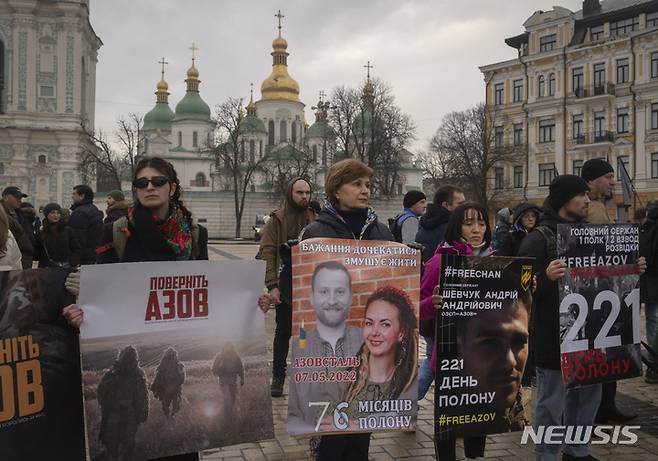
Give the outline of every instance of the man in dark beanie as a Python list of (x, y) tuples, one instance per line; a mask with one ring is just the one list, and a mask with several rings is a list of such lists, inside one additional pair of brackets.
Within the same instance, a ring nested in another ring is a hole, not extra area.
[(407, 244), (415, 242), (415, 237), (418, 231), (419, 223), (419, 217), (425, 213), (427, 206), (426, 196), (422, 191), (416, 190), (411, 190), (404, 195), (403, 202), (403, 212), (394, 218), (393, 226), (391, 230), (394, 236), (396, 241)]
[(613, 191), (615, 184), (615, 177), (613, 168), (608, 162), (602, 159), (592, 159), (585, 162), (581, 171), (581, 176), (587, 183), (590, 189), (589, 196), (591, 201), (586, 221), (591, 224), (607, 224), (613, 222), (607, 211), (606, 202), (613, 198)]
[[(543, 216), (538, 226), (525, 237), (518, 252), (518, 257), (535, 257), (533, 267), (536, 278), (536, 292), (534, 296), (533, 321), (534, 328), (530, 337), (535, 356), (537, 384), (537, 395), (535, 401), (535, 425), (540, 427), (559, 426), (592, 426), (600, 402), (601, 384), (566, 390), (563, 382), (560, 364), (560, 337), (558, 280), (564, 276), (567, 264), (557, 258), (557, 224), (562, 223), (580, 223), (585, 221), (590, 200), (587, 194), (589, 187), (582, 178), (572, 175), (563, 175), (555, 178), (549, 187), (549, 194), (544, 205)], [(562, 445), (563, 460), (597, 460), (588, 454), (588, 444), (570, 444)], [(537, 459), (556, 460), (561, 445), (537, 443), (535, 447)]]
[(269, 293), (260, 296), (258, 303), (262, 310), (266, 312), (272, 304), (276, 306), (276, 325), (273, 346), (273, 374), (271, 386), (271, 396), (276, 397), (282, 397), (286, 371), (286, 362), (289, 350), (289, 343), (292, 331), (292, 273), (287, 271), (278, 272), (282, 264), (280, 247), (289, 240), (297, 239), (302, 229), (316, 219), (316, 212), (309, 207), (311, 196), (311, 185), (305, 178), (297, 177), (290, 182), (286, 193), (284, 206), (273, 212), (262, 231), (259, 254), (266, 263), (265, 285)]

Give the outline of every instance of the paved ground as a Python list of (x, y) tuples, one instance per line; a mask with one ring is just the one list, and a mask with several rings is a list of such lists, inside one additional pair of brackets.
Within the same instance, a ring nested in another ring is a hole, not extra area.
[[(639, 417), (631, 424), (640, 426), (638, 443), (632, 446), (600, 445), (592, 447), (591, 454), (603, 461), (641, 461), (658, 460), (658, 385), (648, 385), (641, 377), (620, 382), (618, 386), (618, 401), (625, 410), (637, 413)], [(272, 399), (275, 425), (275, 439), (256, 443), (242, 444), (204, 452), (201, 458), (205, 461), (232, 460), (256, 461), (263, 460), (308, 460), (308, 437), (290, 437), (286, 432), (287, 398)], [(372, 435), (370, 458), (375, 461), (402, 460), (434, 460), (433, 435), (433, 387), (426, 399), (420, 402), (417, 432), (413, 433), (389, 433)], [(493, 460), (533, 460), (532, 445), (520, 445), (520, 433), (488, 436), (485, 458)], [(210, 258), (215, 260), (226, 259), (252, 259), (257, 251), (257, 245), (250, 243), (217, 242), (210, 246)], [(274, 314), (269, 312), (266, 324), (268, 349), (271, 358), (271, 344), (274, 328)], [(458, 440), (458, 459), (463, 459), (462, 443)]]

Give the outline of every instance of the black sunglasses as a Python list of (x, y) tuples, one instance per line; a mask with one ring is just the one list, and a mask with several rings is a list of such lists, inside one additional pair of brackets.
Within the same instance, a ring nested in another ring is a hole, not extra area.
[(133, 181), (133, 187), (139, 189), (143, 189), (148, 187), (149, 181), (154, 187), (158, 188), (163, 186), (169, 182), (169, 178), (162, 176), (155, 176), (149, 179), (145, 177), (139, 178)]

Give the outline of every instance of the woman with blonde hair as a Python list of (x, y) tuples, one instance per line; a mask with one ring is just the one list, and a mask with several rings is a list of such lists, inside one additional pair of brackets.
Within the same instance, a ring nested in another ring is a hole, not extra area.
[(22, 259), (20, 250), (13, 234), (9, 229), (9, 221), (4, 208), (0, 206), (0, 271), (18, 270), (22, 270)]

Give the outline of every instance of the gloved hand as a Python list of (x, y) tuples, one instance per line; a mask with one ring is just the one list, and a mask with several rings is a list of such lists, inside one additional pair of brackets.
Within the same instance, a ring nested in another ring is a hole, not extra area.
[(70, 273), (67, 277), (65, 283), (65, 287), (68, 292), (72, 294), (77, 298), (79, 296), (80, 286), (80, 271), (76, 271)]

